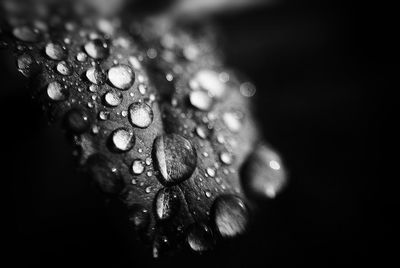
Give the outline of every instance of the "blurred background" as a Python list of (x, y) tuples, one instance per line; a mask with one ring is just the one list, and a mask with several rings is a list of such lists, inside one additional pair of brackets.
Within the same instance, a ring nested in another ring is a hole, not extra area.
[[(381, 130), (383, 124), (381, 95), (390, 69), (393, 74), (396, 63), (390, 59), (389, 47), (394, 46), (386, 38), (391, 31), (383, 18), (391, 18), (374, 4), (345, 1), (305, 1), (275, 0), (253, 8), (237, 7), (232, 13), (223, 8), (206, 18), (217, 25), (227, 64), (245, 73), (256, 86), (255, 108), (266, 138), (282, 155), (290, 174), (290, 185), (278, 199), (266, 205), (249, 235), (237, 245), (226, 248), (208, 260), (210, 265), (218, 263), (232, 267), (273, 266), (335, 266), (386, 261), (391, 254), (387, 241), (393, 234), (387, 215), (396, 196), (386, 193), (387, 183), (381, 150)], [(39, 108), (30, 100), (25, 81), (9, 64), (0, 64), (2, 124), (2, 180), (6, 182), (5, 223), (7, 255), (14, 264), (36, 264), (59, 267), (81, 265), (93, 267), (114, 267), (127, 266), (125, 257), (132, 254), (124, 247), (123, 236), (108, 216), (102, 204), (102, 198), (91, 191), (86, 180), (75, 170), (69, 146), (62, 132), (47, 124)], [(11, 58), (7, 51), (0, 51), (1, 61), (5, 63)]]

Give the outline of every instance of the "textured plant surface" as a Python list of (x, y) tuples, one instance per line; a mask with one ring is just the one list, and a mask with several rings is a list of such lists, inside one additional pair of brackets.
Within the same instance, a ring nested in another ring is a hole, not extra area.
[(76, 148), (74, 152), (83, 171), (88, 173), (97, 187), (109, 198), (120, 201), (138, 244), (152, 257), (170, 256), (187, 251), (202, 253), (213, 249), (222, 240), (229, 240), (245, 233), (249, 225), (251, 210), (259, 200), (275, 197), (285, 184), (285, 175), (279, 156), (264, 143), (251, 115), (249, 103), (255, 92), (253, 84), (239, 78), (223, 65), (210, 28), (185, 29), (161, 19), (141, 19), (126, 12), (116, 17), (104, 17), (89, 12), (84, 5), (63, 5), (59, 3), (37, 2), (33, 5), (26, 1), (2, 1), (1, 46), (15, 52), (18, 70), (30, 80), (31, 93), (42, 106), (49, 119), (64, 128)]

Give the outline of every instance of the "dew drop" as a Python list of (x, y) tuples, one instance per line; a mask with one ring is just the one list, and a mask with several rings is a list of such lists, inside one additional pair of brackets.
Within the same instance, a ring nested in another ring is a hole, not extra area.
[(228, 152), (221, 152), (219, 156), (220, 159), (222, 163), (226, 165), (230, 165), (232, 162), (232, 155)]
[(149, 127), (153, 120), (153, 111), (151, 107), (145, 103), (136, 102), (136, 103), (131, 104), (129, 108), (129, 119), (132, 125), (136, 127), (142, 128), (146, 128)]
[(214, 248), (215, 242), (211, 229), (207, 226), (208, 225), (195, 223), (189, 227), (186, 240), (188, 245), (190, 249), (198, 253), (202, 253), (210, 250)]
[(80, 62), (85, 62), (87, 59), (87, 54), (83, 52), (79, 52), (76, 57), (76, 59)]
[(72, 74), (72, 68), (66, 61), (62, 61), (58, 63), (56, 67), (57, 71), (62, 75), (66, 75), (67, 76)]
[(47, 43), (45, 47), (45, 52), (47, 56), (51, 59), (56, 60), (60, 60), (64, 59), (67, 55), (67, 51), (66, 50), (61, 44), (54, 42), (49, 42), (51, 43)]
[(86, 163), (87, 169), (90, 176), (96, 183), (100, 188), (100, 189), (106, 193), (115, 193), (119, 192), (122, 188), (122, 181), (119, 174), (118, 170), (113, 165), (106, 156), (99, 154), (94, 154), (89, 157)]
[(108, 92), (104, 94), (104, 101), (105, 105), (112, 107), (116, 107), (121, 104), (123, 96), (119, 92), (109, 91)]
[(197, 135), (201, 138), (204, 139), (206, 139), (208, 135), (208, 130), (203, 126), (197, 126), (195, 130)]
[(33, 67), (35, 64), (34, 60), (33, 59), (30, 55), (26, 54), (22, 54), (24, 55), (19, 56), (17, 60), (17, 62), (18, 70), (26, 77), (30, 77), (33, 71)]
[(251, 97), (255, 95), (256, 91), (256, 87), (250, 82), (245, 82), (241, 84), (239, 89), (241, 94), (246, 97)]
[(219, 78), (219, 74), (213, 70), (203, 69), (196, 73), (193, 79), (189, 83), (192, 89), (196, 90), (197, 89), (201, 89), (207, 91), (212, 96), (214, 96), (218, 98), (222, 97), (225, 91), (225, 85)]
[(158, 220), (167, 220), (171, 218), (175, 213), (177, 213), (180, 207), (180, 191), (178, 187), (166, 187), (168, 188), (164, 188), (160, 189), (155, 198), (155, 209), (156, 215)]
[(112, 85), (119, 89), (124, 90), (126, 90), (132, 86), (134, 82), (135, 78), (135, 76), (133, 70), (127, 65), (118, 65), (111, 67), (108, 72), (108, 78)]
[(107, 57), (109, 53), (109, 49), (108, 44), (99, 39), (95, 39), (90, 41), (84, 45), (84, 48), (86, 52), (91, 58), (98, 59), (103, 59)]
[(175, 134), (168, 134), (166, 135), (158, 136), (154, 142), (153, 151), (153, 155), (155, 158), (156, 165), (161, 174), (158, 178), (162, 184), (168, 186), (177, 184), (189, 178), (195, 170), (197, 163), (197, 153), (190, 141), (179, 135)]
[(255, 198), (274, 198), (280, 192), (281, 192), (287, 183), (287, 179), (285, 170), (282, 166), (282, 162), (278, 154), (265, 145), (260, 145), (256, 149), (249, 157), (246, 161), (241, 170), (241, 178), (245, 189), (249, 196)]
[(86, 112), (80, 109), (71, 109), (65, 116), (65, 121), (64, 121), (67, 128), (73, 132), (79, 134), (84, 132), (89, 129), (90, 125), (89, 117), (88, 116)]
[(212, 168), (207, 168), (206, 170), (207, 174), (211, 177), (214, 177), (215, 175), (215, 170)]
[(47, 88), (47, 94), (50, 99), (54, 101), (62, 101), (66, 99), (67, 99), (67, 93), (60, 83), (56, 82), (50, 82)]
[(18, 26), (20, 27), (15, 27), (12, 32), (15, 38), (25, 42), (35, 42), (39, 41), (40, 37), (40, 33), (38, 30), (28, 26)]
[(245, 232), (249, 221), (249, 213), (245, 204), (242, 199), (236, 196), (232, 195), (224, 195), (217, 198), (214, 202), (212, 209), (212, 216), (214, 224), (216, 228), (222, 237), (227, 238), (232, 238), (242, 234)]
[(237, 113), (231, 112), (227, 112), (225, 113), (224, 113), (222, 118), (225, 124), (228, 128), (230, 130), (233, 132), (239, 132), (242, 126), (242, 122), (241, 119)]
[(99, 67), (90, 67), (86, 72), (86, 76), (88, 80), (92, 83), (97, 85), (105, 83), (106, 77), (105, 75)]
[(120, 152), (124, 152), (129, 151), (133, 147), (135, 142), (135, 138), (134, 133), (124, 128), (120, 128), (115, 130), (111, 133), (110, 139), (111, 145), (113, 150)]
[(133, 161), (132, 166), (132, 173), (135, 175), (139, 175), (143, 173), (145, 168), (145, 167), (142, 160), (138, 159), (137, 159)]
[(211, 97), (207, 94), (207, 92), (197, 90), (191, 92), (189, 98), (190, 103), (196, 108), (203, 111), (208, 111), (211, 107), (213, 103), (213, 101)]

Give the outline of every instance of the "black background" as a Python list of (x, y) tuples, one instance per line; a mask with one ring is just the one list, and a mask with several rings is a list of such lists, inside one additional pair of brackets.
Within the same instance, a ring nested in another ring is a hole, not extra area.
[[(183, 262), (190, 266), (197, 264), (210, 266), (217, 263), (232, 267), (259, 265), (267, 267), (311, 265), (340, 267), (345, 265), (387, 261), (391, 253), (387, 248), (388, 240), (393, 234), (386, 212), (393, 196), (382, 194), (390, 179), (384, 175), (385, 168), (381, 151), (382, 103), (380, 98), (387, 75), (386, 68), (393, 70), (395, 65), (390, 59), (390, 43), (386, 38), (386, 34), (392, 34), (383, 18), (391, 17), (374, 4), (330, 1), (281, 1), (281, 3), (234, 14), (219, 15), (215, 19), (220, 30), (227, 63), (245, 73), (257, 86), (255, 101), (256, 112), (261, 123), (267, 140), (281, 153), (290, 172), (290, 186), (277, 200), (265, 206), (248, 237), (234, 245), (228, 245), (220, 252), (203, 260), (180, 259), (172, 262), (176, 264)], [(2, 156), (1, 171), (6, 193), (2, 220), (6, 223), (4, 239), (7, 257), (14, 265), (34, 263), (52, 267), (76, 266), (105, 267), (128, 266), (127, 256), (133, 256), (138, 265), (141, 259), (126, 248), (123, 236), (102, 206), (101, 197), (91, 191), (86, 180), (74, 168), (70, 148), (61, 131), (47, 124), (39, 108), (30, 99), (24, 79), (10, 66), (11, 56), (1, 50), (0, 76), (1, 80)]]

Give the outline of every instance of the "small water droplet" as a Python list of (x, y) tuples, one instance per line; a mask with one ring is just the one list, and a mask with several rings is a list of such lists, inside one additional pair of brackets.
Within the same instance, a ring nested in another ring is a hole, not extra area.
[(205, 194), (207, 198), (210, 198), (212, 195), (210, 191), (206, 191)]
[(241, 94), (246, 97), (251, 97), (255, 95), (256, 91), (256, 87), (250, 82), (245, 82), (240, 85), (240, 89), (239, 89)]
[(177, 184), (189, 178), (195, 169), (197, 164), (197, 153), (190, 141), (179, 135), (175, 134), (168, 134), (166, 135), (158, 136), (154, 142), (153, 153), (156, 165), (162, 176), (158, 176), (161, 183), (168, 186)]
[(180, 191), (178, 187), (166, 187), (168, 188), (164, 188), (160, 189), (156, 196), (155, 201), (155, 209), (156, 215), (158, 220), (167, 220), (171, 218), (175, 213), (178, 213), (181, 204), (180, 201)]
[(207, 91), (211, 96), (214, 96), (218, 98), (222, 97), (224, 93), (226, 88), (224, 82), (223, 84), (219, 78), (219, 74), (213, 70), (203, 69), (196, 73), (193, 79), (191, 80), (189, 84), (190, 84), (191, 88), (195, 90), (200, 89)]
[(86, 76), (88, 80), (92, 83), (97, 85), (102, 84), (105, 82), (106, 78), (106, 76), (99, 67), (95, 66), (97, 67), (92, 67), (87, 70), (86, 72)]
[(134, 175), (139, 175), (143, 173), (145, 168), (145, 167), (142, 160), (138, 159), (137, 159), (133, 161), (132, 166), (132, 171)]
[(208, 130), (203, 126), (197, 126), (195, 130), (197, 135), (201, 138), (204, 139), (206, 139), (208, 135)]
[(83, 52), (79, 52), (76, 57), (76, 59), (80, 62), (85, 62), (87, 59), (87, 54)]
[(125, 152), (131, 150), (134, 145), (135, 141), (135, 137), (132, 131), (130, 131), (124, 128), (120, 128), (113, 131), (110, 137), (110, 140), (112, 148), (113, 149), (119, 152)]
[(126, 90), (130, 88), (133, 84), (135, 79), (135, 75), (132, 69), (127, 65), (124, 65), (120, 64), (122, 65), (117, 65), (110, 68), (108, 72), (108, 78), (112, 85), (119, 89), (124, 90)]
[(99, 119), (104, 121), (109, 119), (110, 114), (109, 113), (108, 111), (100, 111), (98, 115)]
[(236, 196), (232, 195), (224, 195), (217, 198), (214, 202), (212, 209), (212, 216), (214, 224), (216, 228), (222, 237), (227, 238), (232, 238), (242, 234), (246, 231), (248, 225), (249, 219), (249, 213), (245, 204), (242, 199)]
[(129, 119), (132, 125), (136, 127), (142, 128), (146, 128), (149, 127), (153, 120), (153, 111), (151, 107), (145, 103), (136, 102), (136, 103), (131, 104), (129, 107)]
[(24, 55), (19, 56), (17, 60), (17, 62), (18, 70), (26, 77), (30, 77), (32, 74), (34, 68), (32, 67), (36, 65), (33, 59), (30, 55), (26, 54), (22, 54)]
[(112, 107), (116, 107), (121, 104), (123, 96), (122, 95), (120, 92), (110, 91), (108, 91), (108, 92), (104, 94), (104, 101), (105, 105)]
[(211, 97), (207, 94), (207, 92), (197, 90), (191, 92), (189, 98), (190, 103), (196, 108), (203, 111), (208, 111), (211, 107), (213, 103), (213, 101)]
[(64, 59), (67, 55), (67, 51), (66, 50), (60, 43), (54, 42), (49, 42), (51, 43), (47, 43), (45, 47), (45, 52), (47, 56), (51, 59), (56, 60), (60, 60)]
[(239, 132), (242, 126), (242, 121), (240, 117), (237, 113), (231, 112), (227, 112), (223, 114), (223, 120), (225, 124), (228, 128), (230, 130), (233, 132)]
[(215, 170), (212, 168), (207, 168), (206, 170), (207, 174), (211, 177), (214, 177), (215, 175)]
[(220, 159), (223, 164), (230, 165), (232, 162), (232, 155), (228, 152), (221, 152), (219, 156)]
[(60, 83), (56, 82), (50, 82), (47, 88), (47, 94), (50, 99), (54, 101), (61, 101), (67, 99), (68, 95), (66, 90), (62, 87)]
[(98, 39), (95, 39), (90, 41), (84, 45), (84, 48), (86, 52), (91, 58), (96, 59), (103, 59), (107, 57), (109, 53), (109, 47), (107, 44), (107, 43), (102, 40)]
[(72, 73), (72, 68), (66, 61), (62, 61), (58, 63), (56, 67), (57, 71), (62, 75), (71, 75)]

